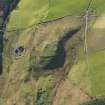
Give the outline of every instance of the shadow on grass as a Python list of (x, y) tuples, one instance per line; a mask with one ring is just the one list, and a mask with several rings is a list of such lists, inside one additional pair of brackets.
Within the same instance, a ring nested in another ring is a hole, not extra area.
[(0, 74), (2, 74), (3, 68), (3, 61), (2, 57), (3, 53), (2, 55), (3, 49), (3, 32), (0, 32)]
[(10, 12), (14, 9), (15, 9), (18, 4), (20, 0), (10, 0), (12, 1), (7, 3), (9, 4), (5, 4), (6, 1), (1, 0), (0, 2), (2, 6), (3, 4), (3, 8), (1, 8), (3, 12), (3, 16), (1, 16), (2, 20), (1, 24), (0, 25), (0, 31), (1, 29), (0, 34), (0, 74), (2, 74), (3, 70), (3, 47), (4, 49), (3, 42), (4, 38), (3, 37), (5, 29), (4, 31), (5, 27), (6, 29), (6, 23), (7, 25), (6, 20), (10, 14)]
[[(79, 31), (81, 27), (80, 27), (76, 29), (73, 29), (73, 30), (66, 33), (65, 32), (65, 36), (59, 40), (56, 53), (55, 56), (52, 56), (51, 59), (48, 64), (43, 67), (43, 69), (47, 69), (45, 70), (50, 69), (57, 69), (63, 67), (65, 62), (66, 52), (64, 46), (67, 41), (71, 38), (73, 38), (71, 37)], [(48, 58), (47, 56), (46, 58)]]
[[(4, 11), (4, 15), (3, 15), (4, 17), (3, 18), (4, 18), (4, 22), (7, 18), (10, 15), (11, 11), (13, 11), (14, 9), (16, 9), (17, 6), (20, 0), (11, 0), (9, 1), (8, 0), (3, 2), (7, 2), (7, 3), (4, 3), (5, 4), (3, 10)], [(8, 2), (7, 1), (8, 1)]]

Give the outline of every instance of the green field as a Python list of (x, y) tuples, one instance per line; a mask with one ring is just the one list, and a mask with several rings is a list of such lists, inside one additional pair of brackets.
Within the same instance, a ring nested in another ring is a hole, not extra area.
[(88, 4), (89, 0), (69, 0), (71, 1), (67, 0), (51, 0), (49, 3), (49, 0), (31, 0), (26, 2), (26, 0), (21, 0), (16, 10), (13, 11), (10, 18), (10, 21), (8, 25), (8, 30), (11, 29), (17, 28), (21, 28), (29, 26), (33, 24), (35, 24), (41, 21), (45, 21), (54, 19), (55, 18), (61, 17), (67, 15), (76, 15), (80, 13), (85, 10)]
[(51, 19), (64, 16), (67, 15), (77, 15), (82, 12), (86, 9), (89, 3), (89, 0), (51, 0), (51, 3), (48, 16), (48, 17), (46, 18)]
[(87, 63), (86, 58), (83, 59), (78, 61), (78, 62), (76, 65), (75, 64), (71, 70), (70, 75), (69, 73), (69, 78), (76, 83), (79, 87), (83, 87), (85, 91), (87, 91), (90, 95), (94, 96), (99, 95), (105, 95), (105, 83), (104, 85), (105, 81), (105, 51), (101, 51), (103, 52), (94, 53), (89, 55), (88, 57), (88, 61), (89, 65), (87, 65)]
[(101, 13), (105, 13), (105, 2), (104, 4), (105, 1), (103, 0), (93, 0), (92, 8), (96, 11), (96, 13), (100, 15)]
[[(77, 61), (76, 64), (74, 64), (70, 72), (68, 78), (69, 76), (69, 79), (73, 81), (76, 85), (82, 88), (86, 91), (92, 96), (103, 95), (105, 95), (105, 51), (104, 47), (105, 43), (105, 37), (104, 39), (105, 33), (105, 27), (101, 28), (93, 28), (93, 24), (91, 28), (90, 26), (90, 29), (87, 35), (87, 41), (88, 51), (86, 55), (83, 50), (83, 46), (79, 49), (77, 57)], [(103, 23), (105, 20), (100, 19), (102, 20)], [(98, 20), (99, 22), (99, 19)]]
[(11, 14), (10, 20), (7, 29), (8, 27), (8, 30), (12, 29), (21, 28), (27, 27), (35, 23), (39, 22), (45, 18), (47, 16), (48, 12), (49, 4), (48, 0), (42, 0), (44, 1), (40, 0), (30, 0), (26, 2), (26, 0), (21, 0), (18, 6), (17, 7)]
[[(8, 25), (8, 29), (23, 28), (31, 25), (34, 24), (38, 23), (38, 22), (50, 20), (64, 16), (69, 15), (78, 15), (82, 12), (85, 11), (88, 6), (90, 0), (60, 0), (31, 0), (26, 2), (25, 0), (21, 0), (16, 10), (13, 11), (11, 15), (10, 21)], [(93, 2), (91, 8), (93, 8), (96, 12), (97, 13), (101, 13), (105, 12), (105, 4), (103, 0), (93, 0)]]

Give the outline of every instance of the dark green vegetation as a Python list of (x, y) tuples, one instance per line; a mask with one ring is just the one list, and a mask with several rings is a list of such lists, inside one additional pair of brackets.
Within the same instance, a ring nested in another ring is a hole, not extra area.
[(92, 100), (88, 102), (81, 104), (82, 105), (105, 105), (105, 99), (94, 99), (96, 100)]
[(2, 1), (5, 5), (9, 5), (13, 0), (2, 0)]

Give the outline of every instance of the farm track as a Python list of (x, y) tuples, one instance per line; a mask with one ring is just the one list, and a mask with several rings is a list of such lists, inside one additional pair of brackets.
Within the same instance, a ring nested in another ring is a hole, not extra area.
[(84, 21), (85, 19), (84, 23), (85, 25), (83, 37), (84, 37), (84, 52), (86, 55), (85, 54), (86, 59), (86, 63), (88, 71), (90, 70), (90, 65), (88, 57), (88, 50), (87, 39), (88, 27), (88, 23), (89, 13), (91, 6), (93, 2), (93, 0), (90, 0), (89, 4), (86, 10), (86, 11), (84, 19), (85, 17)]

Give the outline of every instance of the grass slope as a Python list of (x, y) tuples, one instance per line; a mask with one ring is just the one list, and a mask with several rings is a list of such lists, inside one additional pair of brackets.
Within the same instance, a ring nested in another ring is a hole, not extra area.
[[(22, 105), (28, 104), (26, 105), (33, 105), (34, 102), (37, 105), (49, 105), (53, 99), (55, 90), (53, 86), (57, 85), (57, 83), (62, 76), (62, 69), (60, 73), (56, 74), (56, 72), (52, 73), (49, 76), (48, 74), (54, 71), (46, 70), (40, 67), (40, 65), (48, 63), (48, 60), (51, 60), (54, 55), (55, 57), (56, 51), (56, 49), (58, 45), (59, 40), (66, 35), (69, 31), (72, 32), (72, 29), (77, 29), (80, 25), (80, 19), (68, 17), (65, 18), (54, 22), (53, 22), (46, 24), (40, 25), (38, 26), (33, 28), (33, 27), (23, 31), (19, 31), (9, 32), (5, 33), (5, 37), (7, 40), (4, 45), (3, 62), (4, 68), (4, 72), (3, 74), (6, 79), (5, 88), (6, 89), (3, 89), (4, 94), (1, 96), (5, 96), (4, 97), (0, 99), (2, 103), (0, 104), (2, 105), (6, 105), (6, 102), (10, 103), (7, 105), (13, 105), (15, 101), (16, 105), (17, 104)], [(15, 53), (15, 49), (19, 46), (24, 46), (25, 50), (25, 52), (21, 54), (23, 55), (18, 57)], [(71, 51), (70, 52), (71, 45), (70, 43), (68, 53), (71, 55)], [(69, 59), (70, 59), (71, 56), (69, 56)], [(16, 102), (15, 98), (17, 99)], [(6, 86), (10, 85), (9, 86), (9, 87)], [(71, 60), (70, 63), (72, 62)], [(70, 64), (69, 67), (71, 66)], [(69, 64), (69, 60), (68, 61)]]
[(89, 2), (89, 0), (51, 0), (51, 3), (48, 16), (47, 19), (51, 19), (64, 16), (67, 15), (76, 15), (80, 13), (85, 10)]
[(42, 20), (47, 16), (49, 4), (48, 0), (42, 0), (44, 1), (40, 0), (28, 0), (30, 1), (26, 0), (28, 1), (24, 0), (21, 0), (16, 10), (14, 10), (11, 14), (10, 20), (7, 28), (9, 29), (20, 28), (26, 27), (33, 24), (38, 22)]
[[(93, 5), (92, 3), (91, 9), (94, 9), (96, 13), (99, 17), (96, 20), (96, 22), (94, 18), (94, 23), (92, 27), (90, 27), (90, 29), (88, 33), (87, 41), (88, 45), (88, 49), (89, 53), (88, 56), (86, 58), (86, 54), (83, 53), (83, 47), (81, 48), (80, 49), (78, 53), (78, 59), (76, 65), (75, 63), (71, 70), (71, 71), (68, 76), (70, 80), (74, 81), (74, 82), (77, 86), (81, 87), (85, 90), (91, 95), (94, 96), (101, 95), (105, 95), (105, 63), (105, 52), (104, 50), (96, 52), (95, 53), (94, 51), (105, 48), (104, 47), (105, 41), (104, 35), (105, 33), (104, 29), (105, 31), (104, 21), (105, 23), (105, 14), (104, 16), (105, 11), (105, 7), (104, 0), (93, 0)], [(88, 61), (89, 65), (87, 63), (87, 59), (88, 57)], [(91, 53), (89, 52), (93, 52), (94, 53)]]
[(47, 20), (51, 20), (55, 18), (61, 17), (67, 15), (74, 15), (78, 14), (86, 9), (86, 8), (88, 4), (89, 0), (50, 0), (52, 1), (48, 0), (31, 0), (26, 2), (26, 0), (21, 0), (19, 4), (17, 9), (12, 12), (8, 26), (8, 29), (19, 28), (27, 27), (28, 26), (33, 24), (44, 20), (45, 18), (45, 22)]
[(98, 53), (97, 53), (89, 55), (88, 59), (89, 61), (89, 69), (88, 69), (86, 61), (86, 59), (82, 60), (79, 60), (77, 64), (73, 66), (73, 67), (69, 75), (69, 78), (74, 81), (77, 85), (84, 88), (89, 94), (93, 96), (100, 95), (105, 95), (105, 83), (104, 85), (105, 79), (105, 59), (102, 58), (105, 58), (105, 52), (100, 52)]
[[(73, 66), (70, 73), (69, 74), (69, 79), (70, 79), (80, 87), (84, 88), (84, 90), (86, 90), (90, 95), (95, 96), (101, 95), (105, 95), (105, 83), (104, 85), (105, 81), (105, 52), (104, 47), (105, 43), (105, 39), (104, 37), (105, 33), (104, 29), (105, 31), (104, 23), (103, 25), (102, 23), (100, 27), (99, 20), (100, 19), (100, 23), (102, 22), (103, 23), (105, 22), (105, 18), (98, 18), (95, 23), (91, 26), (89, 31), (88, 34), (87, 38), (88, 50), (88, 57), (84, 52), (83, 54), (83, 50), (80, 50), (84, 48), (83, 47), (79, 50), (77, 63)], [(99, 50), (102, 49), (104, 50)]]
[[(42, 0), (44, 1), (40, 0), (31, 0), (26, 2), (26, 0), (21, 0), (19, 4), (17, 9), (12, 12), (10, 20), (8, 25), (8, 29), (21, 28), (31, 25), (35, 23), (37, 23), (41, 21), (51, 20), (55, 18), (61, 17), (67, 15), (76, 15), (84, 11), (88, 6), (90, 0)], [(99, 14), (100, 14), (105, 12), (105, 5), (104, 0), (93, 0), (93, 5), (92, 3), (91, 9), (94, 9), (98, 15)]]
[[(12, 12), (8, 25), (7, 29), (23, 28), (38, 22), (45, 20), (51, 20), (55, 18), (67, 15), (75, 15), (85, 10), (89, 2), (89, 0), (52, 0), (49, 5), (49, 0), (31, 0), (26, 2), (26, 0), (21, 0), (17, 9)], [(30, 45), (34, 46), (36, 49), (36, 56), (38, 53), (39, 57), (47, 54), (47, 49), (45, 54), (42, 52), (45, 52), (44, 49), (49, 42), (52, 42), (57, 40), (59, 35), (62, 35), (63, 32), (58, 30), (64, 30), (65, 32), (65, 27), (69, 27), (71, 23), (72, 24), (74, 25), (79, 23), (75, 21), (73, 24), (72, 21), (68, 21), (66, 24), (66, 22), (62, 24), (58, 23), (58, 25), (54, 23), (52, 27), (51, 24), (49, 27), (42, 30), (37, 33), (36, 34), (33, 29), (32, 34), (31, 31), (27, 32), (28, 30), (22, 33), (17, 33), (17, 34), (13, 32), (12, 35), (10, 32), (10, 43), (8, 42), (4, 49), (5, 59), (4, 61), (9, 64), (11, 56), (9, 59), (10, 54), (9, 53), (11, 49), (9, 48), (15, 48), (20, 45), (24, 45), (24, 47), (28, 50), (22, 59), (17, 60), (13, 60), (14, 62), (5, 69), (9, 68), (10, 76), (10, 80), (15, 77), (15, 73), (18, 74), (15, 71), (20, 71), (19, 77), (17, 78), (20, 78), (20, 74), (23, 76), (23, 75), (27, 75), (27, 70), (30, 65), (30, 56), (31, 52)], [(104, 51), (102, 52), (98, 52), (93, 54), (89, 54), (88, 56), (89, 62), (89, 68), (88, 70), (87, 63), (84, 53), (80, 49), (78, 57), (78, 62), (74, 65), (70, 71), (69, 75), (69, 79), (70, 79), (79, 86), (83, 88), (92, 95), (105, 95), (105, 83), (104, 85), (105, 80), (104, 76), (105, 72), (105, 65), (104, 67), (105, 58), (104, 60), (105, 55)], [(96, 12), (102, 14), (105, 12), (104, 0), (97, 0), (91, 8), (96, 8)], [(97, 44), (97, 40), (93, 40), (90, 42), (96, 44), (93, 48), (97, 48)], [(46, 97), (41, 96), (40, 99), (41, 101), (43, 97), (45, 97), (43, 99), (46, 99)], [(94, 39), (99, 39), (97, 38), (99, 37), (96, 38), (96, 34), (94, 34)], [(103, 33), (99, 32), (97, 36), (101, 35)], [(102, 46), (104, 41), (100, 40), (100, 42), (102, 42)], [(67, 60), (71, 61), (69, 56)], [(12, 41), (13, 36), (15, 37), (15, 41), (14, 38)], [(20, 69), (18, 70), (18, 64)], [(90, 41), (90, 37), (88, 40)], [(49, 54), (50, 50), (48, 50)], [(18, 37), (19, 39), (16, 38)], [(53, 44), (55, 43), (50, 43)], [(7, 56), (8, 53), (8, 58)]]
[(96, 13), (100, 15), (100, 14), (105, 13), (105, 2), (104, 4), (105, 1), (103, 0), (93, 0), (93, 3), (92, 8), (96, 10)]

